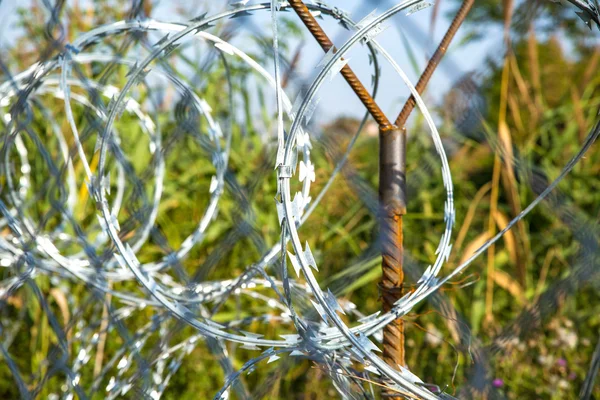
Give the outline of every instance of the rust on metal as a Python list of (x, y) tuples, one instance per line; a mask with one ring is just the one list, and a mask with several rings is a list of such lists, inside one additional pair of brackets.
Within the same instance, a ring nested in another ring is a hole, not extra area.
[[(341, 70), (341, 74), (359, 98), (379, 126), (387, 130), (392, 128), (392, 124), (382, 111), (364, 86), (349, 66), (345, 65)], [(332, 42), (320, 25), (303, 2), (302, 0), (292, 0), (288, 2), (304, 24), (325, 52), (328, 52), (331, 48), (335, 48)]]
[[(379, 214), (382, 245), (382, 279), (379, 285), (384, 312), (390, 311), (403, 294), (404, 275), (403, 268), (403, 232), (402, 219), (406, 212), (406, 121), (417, 103), (411, 94), (393, 125), (384, 114), (350, 67), (346, 65), (341, 69), (341, 74), (377, 123), (380, 131), (379, 184), (380, 216)], [(417, 93), (422, 94), (458, 29), (465, 19), (475, 0), (464, 0), (458, 12), (416, 85)], [(383, 339), (383, 359), (392, 367), (398, 370), (400, 366), (405, 366), (404, 321), (399, 317), (384, 328)], [(325, 52), (335, 48), (332, 42), (302, 0), (290, 0), (289, 3), (304, 24)], [(397, 397), (394, 393), (384, 390), (382, 394), (385, 397)]]
[[(415, 85), (416, 91), (420, 94), (422, 94), (428, 84), (431, 77), (447, 50), (459, 27), (461, 26), (475, 1), (473, 0), (464, 0), (460, 8), (435, 52), (429, 61), (416, 86)], [(404, 105), (395, 122), (396, 126), (403, 128), (405, 127), (408, 117), (416, 105), (416, 101), (413, 95), (411, 95)]]
[[(402, 217), (406, 212), (406, 135), (404, 130), (395, 128), (390, 130), (380, 130), (380, 164), (379, 181), (380, 223), (382, 247), (382, 279), (379, 285), (384, 312), (391, 310), (395, 302), (402, 297), (404, 276), (403, 267), (403, 240)], [(398, 365), (405, 366), (404, 339), (404, 323), (402, 319), (398, 318), (384, 328), (383, 337), (383, 358), (391, 366), (398, 369)]]

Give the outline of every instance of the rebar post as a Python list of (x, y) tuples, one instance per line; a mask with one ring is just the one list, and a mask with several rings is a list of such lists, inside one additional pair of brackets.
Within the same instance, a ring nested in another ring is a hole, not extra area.
[[(446, 52), (459, 27), (461, 26), (472, 7), (474, 0), (464, 0), (456, 15), (432, 57), (429, 61), (424, 71), (420, 77), (415, 87), (419, 95), (423, 93), (433, 73)], [(404, 105), (395, 122), (395, 125), (404, 129), (408, 118), (417, 103), (413, 95), (411, 95)]]
[[(392, 129), (392, 124), (377, 104), (364, 86), (349, 66), (345, 65), (341, 70), (341, 74), (380, 127), (387, 129)], [(288, 2), (304, 24), (322, 48), (327, 53), (332, 47), (335, 50), (333, 43), (311, 13), (302, 0), (292, 0)]]
[[(382, 279), (379, 286), (382, 299), (384, 312), (390, 311), (395, 302), (402, 297), (404, 276), (403, 269), (403, 240), (402, 217), (406, 212), (406, 138), (404, 130), (395, 128), (387, 130), (380, 129), (379, 180), (380, 222), (382, 254)], [(383, 334), (383, 358), (391, 366), (398, 369), (398, 365), (405, 366), (404, 337), (404, 321), (399, 318), (385, 326)]]
[[(380, 213), (379, 217), (382, 245), (382, 279), (379, 285), (382, 299), (384, 312), (391, 310), (395, 302), (402, 297), (404, 277), (403, 268), (403, 234), (402, 219), (406, 212), (406, 122), (416, 103), (412, 94), (405, 104), (393, 126), (348, 65), (341, 70), (342, 75), (378, 124), (380, 132), (379, 187)], [(422, 94), (432, 75), (445, 53), (451, 41), (473, 5), (474, 0), (464, 0), (458, 12), (416, 85), (417, 93)], [(383, 359), (394, 368), (405, 365), (404, 334), (404, 321), (399, 317), (384, 328), (383, 339)], [(332, 42), (302, 0), (290, 0), (289, 3), (304, 24), (326, 53), (335, 47)], [(394, 396), (385, 390), (383, 396)]]
[[(401, 296), (404, 276), (402, 267), (403, 245), (402, 216), (406, 211), (405, 180), (405, 133), (393, 126), (349, 66), (347, 64), (341, 71), (342, 75), (359, 98), (379, 126), (380, 132), (380, 181), (379, 185), (380, 209), (381, 213), (379, 217), (382, 242), (382, 270), (383, 278), (379, 286), (383, 302), (383, 311), (389, 311)], [(392, 367), (398, 369), (398, 365), (405, 366), (404, 345), (404, 329), (403, 322), (400, 318), (385, 326), (383, 344), (384, 360)], [(292, 0), (288, 2), (304, 24), (326, 53), (334, 47), (332, 42), (306, 6), (301, 0)]]

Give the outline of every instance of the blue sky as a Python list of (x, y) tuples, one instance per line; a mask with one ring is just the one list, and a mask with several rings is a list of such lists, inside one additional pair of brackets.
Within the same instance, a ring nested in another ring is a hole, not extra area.
[[(417, 81), (418, 75), (410, 61), (401, 37), (401, 33), (413, 43), (412, 47), (420, 69), (423, 69), (429, 56), (434, 52), (436, 43), (442, 38), (449, 23), (447, 17), (456, 3), (448, 0), (437, 0), (442, 1), (433, 37), (430, 33), (430, 24), (433, 7), (409, 16), (399, 13), (386, 25), (390, 26), (377, 39), (395, 59), (413, 81)], [(478, 69), (487, 55), (494, 51), (501, 50), (501, 32), (491, 32), (488, 39), (464, 46), (451, 47), (444, 61), (430, 83), (426, 98), (435, 103), (462, 74)], [(323, 110), (319, 111), (317, 117), (321, 120), (334, 118), (340, 115), (362, 116), (365, 110), (341, 77), (337, 76), (325, 86), (320, 94), (322, 104), (328, 104), (327, 115), (323, 115)], [(382, 81), (386, 83), (379, 92), (377, 99), (382, 109), (393, 119), (408, 95), (408, 90), (385, 61), (382, 66)], [(207, 6), (215, 11), (223, 6), (223, 2), (189, 1), (177, 0), (163, 1), (156, 4), (153, 13), (154, 18), (172, 21), (181, 21), (189, 17), (196, 10), (206, 10)], [(11, 45), (11, 38), (19, 34), (14, 25), (17, 18), (16, 10), (18, 6), (27, 6), (31, 0), (0, 0), (0, 49)], [(330, 0), (330, 4), (344, 9), (357, 21), (375, 9), (380, 13), (396, 2), (389, 0)], [(310, 79), (323, 55), (322, 50), (307, 32), (304, 41), (304, 45), (299, 71), (305, 79)], [(349, 53), (350, 65), (368, 87), (371, 80), (371, 69), (364, 46), (358, 46)], [(341, 45), (351, 34), (334, 21), (321, 21), (325, 29), (336, 45)], [(253, 23), (265, 29), (269, 29), (269, 13), (264, 12), (253, 15)], [(459, 43), (464, 37), (464, 29), (457, 34), (454, 43)], [(182, 15), (178, 13), (177, 9), (189, 11)], [(79, 0), (79, 5), (88, 2)], [(286, 17), (294, 17), (289, 12)]]

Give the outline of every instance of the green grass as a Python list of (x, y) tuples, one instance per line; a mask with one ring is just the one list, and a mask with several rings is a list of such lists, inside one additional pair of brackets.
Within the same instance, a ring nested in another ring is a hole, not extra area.
[[(600, 152), (597, 144), (559, 187), (559, 195), (542, 204), (495, 246), (493, 252), (477, 259), (459, 280), (446, 286), (435, 300), (419, 305), (406, 319), (407, 364), (415, 374), (463, 398), (556, 399), (577, 398), (600, 330), (598, 276), (594, 269), (581, 275), (587, 266), (579, 233), (588, 224), (590, 239), (597, 247), (600, 216)], [(539, 62), (531, 66), (534, 55), (524, 39), (515, 44), (515, 56), (503, 81), (503, 65), (492, 67), (480, 92), (489, 106), (483, 126), (473, 137), (462, 134), (447, 117), (440, 123), (440, 132), (453, 150), (449, 157), (455, 185), (456, 226), (453, 241), (463, 234), (442, 274), (448, 273), (491, 232), (497, 232), (536, 197), (530, 182), (532, 170), (550, 182), (570, 159), (597, 118), (600, 78), (587, 74), (584, 67), (595, 54), (586, 53), (576, 60), (566, 58), (555, 40), (535, 41)], [(274, 206), (277, 179), (272, 167), (274, 140), (265, 141), (261, 136), (273, 126), (273, 112), (262, 102), (258, 115), (251, 115), (253, 95), (244, 79), (245, 69), (234, 63), (232, 67), (237, 107), (245, 112), (233, 125), (229, 185), (220, 203), (219, 217), (209, 226), (203, 245), (193, 249), (181, 265), (189, 276), (204, 267), (210, 280), (234, 278), (280, 238)], [(376, 198), (378, 139), (361, 136), (351, 156), (350, 166), (337, 178), (328, 195), (300, 231), (313, 250), (319, 266), (318, 280), (367, 314), (380, 310), (377, 286), (381, 264), (376, 251), (362, 258), (378, 236), (376, 218), (368, 209), (369, 196)], [(420, 118), (409, 128), (408, 161), (410, 196), (405, 226), (409, 287), (414, 287), (414, 277), (434, 260), (437, 241), (443, 229), (443, 188), (438, 159)], [(182, 136), (166, 158), (165, 188), (156, 227), (170, 248), (177, 249), (199, 220), (208, 201), (206, 193), (214, 170), (205, 151), (189, 136)], [(17, 333), (9, 350), (27, 382), (34, 386), (51, 366), (46, 360), (58, 342), (33, 294), (26, 286), (10, 297), (1, 310), (2, 323), (19, 320), (21, 325), (4, 327)], [(295, 357), (286, 357), (243, 377), (244, 385), (258, 398), (325, 399), (337, 397), (330, 379), (311, 362)], [(183, 360), (164, 395), (168, 399), (211, 398), (225, 380), (217, 359), (202, 340)], [(76, 282), (53, 283), (47, 276), (34, 278), (61, 324), (65, 315), (56, 288), (66, 297), (73, 321), (91, 319), (103, 311), (102, 296), (91, 304), (81, 304), (90, 291)], [(326, 181), (358, 121), (339, 120), (322, 129), (323, 141), (313, 139), (313, 159), (317, 173), (313, 199)], [(136, 172), (144, 171), (150, 159), (147, 141), (133, 118), (125, 116), (117, 124), (128, 158)], [(222, 123), (228, 112), (222, 66), (210, 71), (204, 95)], [(230, 300), (214, 318), (222, 322), (270, 312), (262, 302), (245, 298), (238, 304)], [(485, 380), (503, 379), (503, 387), (484, 393), (467, 392), (476, 366), (486, 367)], [(5, 362), (0, 365), (0, 398), (16, 398), (19, 394)], [(149, 306), (122, 322), (131, 335), (158, 313)], [(107, 333), (103, 359), (107, 363), (125, 342), (116, 327)], [(254, 323), (245, 330), (261, 330), (268, 338), (293, 331), (292, 325)], [(195, 334), (192, 328), (171, 323), (168, 342), (173, 345)], [(142, 250), (142, 262), (158, 260), (166, 251), (152, 238)], [(258, 353), (227, 344), (235, 369)], [(60, 372), (45, 384), (39, 398), (58, 392), (65, 375)], [(161, 123), (164, 144), (177, 127), (165, 113), (156, 117)], [(230, 247), (225, 243), (241, 220), (249, 223), (251, 235), (240, 235)], [(94, 205), (87, 199), (76, 212), (92, 225)], [(43, 163), (32, 155), (35, 184), (46, 179)], [(149, 338), (142, 356), (152, 361), (151, 349), (163, 338), (156, 333)], [(93, 379), (94, 350), (91, 361), (81, 372), (84, 386)], [(519, 163), (494, 160), (500, 149), (513, 152)], [(144, 294), (135, 282), (115, 284), (115, 289)], [(49, 209), (49, 203), (41, 201), (35, 210), (41, 216)], [(509, 137), (499, 138), (498, 126), (506, 125)], [(356, 193), (358, 178), (370, 191)], [(14, 49), (10, 60), (27, 62)], [(80, 351), (75, 345), (69, 352), (71, 362)], [(113, 83), (123, 83), (125, 68)], [(149, 196), (153, 189), (150, 180), (144, 187)], [(43, 120), (36, 120), (36, 129), (44, 130)], [(127, 220), (133, 210), (126, 208), (122, 217)], [(77, 176), (82, 177), (82, 165), (76, 164)], [(123, 305), (113, 297), (111, 304), (117, 308)], [(60, 103), (51, 109), (60, 116)], [(540, 89), (535, 83), (536, 75), (543, 84)], [(509, 332), (509, 340), (499, 340)], [(598, 385), (593, 394), (600, 397)], [(256, 55), (263, 62), (267, 55)], [(449, 313), (443, 305), (453, 306)]]

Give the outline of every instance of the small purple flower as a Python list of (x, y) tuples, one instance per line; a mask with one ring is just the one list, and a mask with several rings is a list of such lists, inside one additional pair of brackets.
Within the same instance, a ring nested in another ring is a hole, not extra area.
[(567, 360), (563, 358), (558, 358), (556, 362), (557, 366), (562, 367), (566, 367), (567, 365)]
[(569, 380), (575, 380), (577, 378), (577, 374), (575, 372), (571, 372), (568, 377)]
[(504, 386), (504, 381), (502, 379), (498, 378), (497, 378), (492, 381), (492, 385), (496, 388), (500, 388)]

